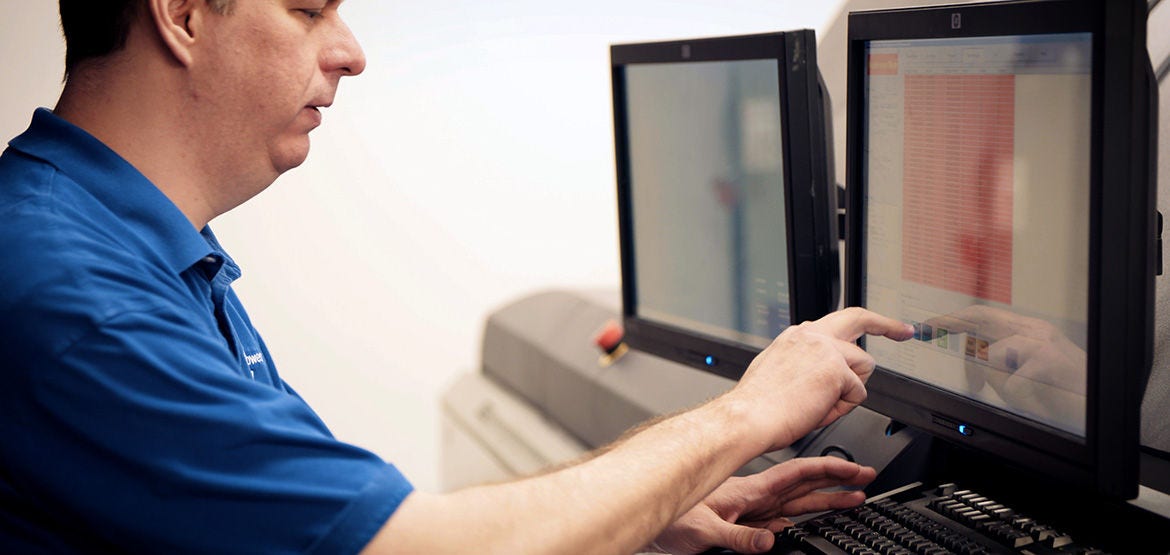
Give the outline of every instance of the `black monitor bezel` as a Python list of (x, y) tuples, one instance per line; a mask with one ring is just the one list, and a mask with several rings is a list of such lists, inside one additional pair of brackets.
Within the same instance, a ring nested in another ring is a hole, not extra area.
[[(865, 48), (868, 41), (1088, 32), (1093, 35), (1090, 250), (1087, 422), (1084, 441), (1069, 433), (1028, 420), (878, 367), (869, 381), (867, 407), (945, 439), (986, 451), (1092, 494), (1127, 499), (1137, 495), (1139, 427), (1141, 395), (1152, 357), (1154, 187), (1150, 178), (1143, 141), (1150, 141), (1148, 123), (1141, 122), (1148, 85), (1145, 81), (1145, 10), (1138, 0), (1022, 0), (1016, 1), (851, 13), (849, 17), (848, 58), (846, 304), (864, 307), (865, 159)], [(967, 437), (954, 428), (955, 422), (973, 426), (977, 433)]]
[(611, 45), (611, 61), (624, 332), (627, 345), (731, 379), (739, 379), (760, 348), (643, 317), (638, 314), (629, 152), (626, 130), (626, 106), (624, 68), (633, 64), (752, 60), (775, 60), (779, 77), (782, 136), (783, 181), (787, 227), (790, 304), (793, 323), (818, 318), (835, 309), (840, 297), (840, 274), (836, 208), (836, 191), (826, 119), (828, 97), (822, 88), (817, 69), (815, 33), (809, 29), (774, 33)]

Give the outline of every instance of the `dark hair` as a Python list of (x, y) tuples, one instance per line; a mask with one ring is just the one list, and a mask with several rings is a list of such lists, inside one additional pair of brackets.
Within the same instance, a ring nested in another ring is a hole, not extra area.
[(66, 43), (65, 78), (84, 60), (103, 57), (122, 49), (125, 45), (132, 23), (145, 5), (145, 0), (59, 0), (59, 6), (62, 29)]
[[(116, 52), (125, 46), (133, 22), (147, 6), (146, 0), (59, 0), (61, 24), (66, 44), (65, 78), (82, 62), (89, 59), (100, 58)], [(231, 10), (235, 0), (207, 0), (208, 5), (217, 13), (228, 14)]]

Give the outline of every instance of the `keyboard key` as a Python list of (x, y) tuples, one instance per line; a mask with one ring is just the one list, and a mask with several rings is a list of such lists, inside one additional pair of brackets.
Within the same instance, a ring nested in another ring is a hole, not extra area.
[(991, 514), (995, 517), (1001, 520), (1006, 520), (1016, 515), (1012, 509), (1005, 507), (1002, 508), (991, 510)]
[(979, 513), (968, 518), (967, 521), (970, 524), (974, 525), (980, 522), (989, 520), (993, 517), (985, 513)]
[(1067, 535), (1058, 533), (1046, 539), (1043, 544), (1054, 549), (1059, 549), (1074, 543), (1072, 538)]

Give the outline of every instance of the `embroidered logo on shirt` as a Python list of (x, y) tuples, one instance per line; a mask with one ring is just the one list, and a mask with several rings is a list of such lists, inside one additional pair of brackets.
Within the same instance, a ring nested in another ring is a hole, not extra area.
[(263, 354), (259, 352), (251, 355), (245, 355), (245, 360), (248, 366), (252, 366), (258, 364), (264, 363), (265, 361)]

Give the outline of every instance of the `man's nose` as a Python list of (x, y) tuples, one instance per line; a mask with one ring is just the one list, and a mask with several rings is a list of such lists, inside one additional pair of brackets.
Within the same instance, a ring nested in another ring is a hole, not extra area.
[(364, 71), (366, 64), (364, 52), (349, 28), (344, 22), (338, 19), (334, 35), (324, 54), (323, 69), (328, 72), (338, 71), (344, 75), (358, 75)]

